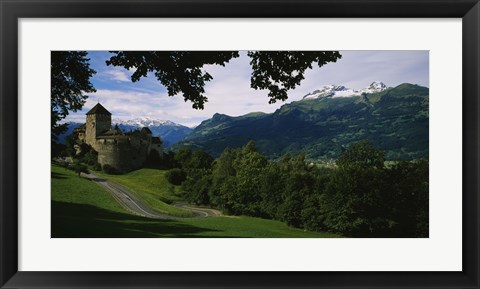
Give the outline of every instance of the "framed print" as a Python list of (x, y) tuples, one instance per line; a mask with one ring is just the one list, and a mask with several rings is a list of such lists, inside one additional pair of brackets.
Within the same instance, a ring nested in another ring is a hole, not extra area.
[(418, 288), (428, 287), (479, 288), (478, 224), (479, 6), (478, 1), (262, 1), (250, 2), (226, 1), (149, 1), (138, 3), (131, 1), (38, 1), (2, 1), (1, 96), (1, 258), (0, 281), (2, 288), (101, 288), (105, 287), (152, 288), (252, 288), (271, 287), (294, 288), (335, 288), (339, 287)]

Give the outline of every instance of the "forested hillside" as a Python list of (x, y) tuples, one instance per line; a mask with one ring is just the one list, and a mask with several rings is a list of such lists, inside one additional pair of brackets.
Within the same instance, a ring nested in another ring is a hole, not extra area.
[(308, 98), (285, 105), (271, 114), (259, 113), (251, 113), (243, 116), (233, 117), (217, 113), (210, 119), (203, 122), (181, 142), (174, 146), (175, 149), (186, 147), (205, 150), (217, 158), (227, 147), (233, 148), (244, 146), (249, 140), (254, 140), (259, 151), (274, 159), (286, 153), (305, 152), (307, 159), (324, 161), (336, 159), (350, 143), (366, 140), (386, 152), (386, 160), (410, 160), (428, 157), (429, 132), (429, 88), (408, 84), (402, 84), (394, 88), (389, 88), (381, 92), (343, 97), (328, 97)]

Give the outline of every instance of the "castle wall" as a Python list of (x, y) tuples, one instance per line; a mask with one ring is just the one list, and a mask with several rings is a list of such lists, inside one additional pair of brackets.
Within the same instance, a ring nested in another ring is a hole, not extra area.
[(107, 164), (123, 172), (129, 171), (133, 169), (141, 168), (145, 163), (147, 158), (149, 145), (144, 139), (120, 137), (118, 138), (101, 138), (96, 140), (95, 149), (98, 153), (98, 161), (102, 166)]
[(149, 151), (154, 150), (156, 150), (160, 156), (161, 154), (162, 156), (163, 152), (162, 144), (152, 144), (154, 143), (150, 144), (148, 151), (149, 149)]

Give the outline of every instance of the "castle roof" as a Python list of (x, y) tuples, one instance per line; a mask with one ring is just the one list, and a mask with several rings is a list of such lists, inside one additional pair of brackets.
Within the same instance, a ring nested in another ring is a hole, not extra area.
[(111, 115), (111, 113), (99, 103), (97, 103), (91, 110), (86, 113), (86, 115), (94, 114)]

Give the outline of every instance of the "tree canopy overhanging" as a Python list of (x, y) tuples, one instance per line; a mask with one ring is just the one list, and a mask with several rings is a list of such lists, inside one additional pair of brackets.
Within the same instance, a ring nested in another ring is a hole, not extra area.
[(81, 109), (88, 97), (86, 93), (90, 93), (96, 91), (89, 79), (97, 72), (89, 67), (89, 60), (85, 51), (51, 51), (51, 128), (52, 138), (55, 139), (57, 135), (63, 132), (66, 128), (65, 124), (62, 125), (58, 123), (68, 115), (70, 110), (74, 112)]
[[(134, 70), (131, 80), (136, 83), (141, 77), (146, 77), (148, 72), (153, 72), (158, 80), (166, 87), (169, 95), (174, 96), (182, 92), (185, 101), (191, 101), (193, 109), (203, 109), (208, 99), (205, 93), (205, 83), (213, 79), (211, 75), (203, 69), (204, 65), (218, 65), (225, 66), (232, 58), (236, 58), (240, 55), (238, 51), (111, 51), (114, 55), (106, 61), (107, 65), (118, 66)], [(251, 58), (250, 65), (252, 66), (251, 87), (257, 90), (268, 90), (269, 103), (275, 103), (278, 99), (283, 101), (288, 98), (287, 91), (296, 87), (303, 80), (306, 69), (312, 68), (312, 64), (316, 63), (319, 67), (331, 62), (335, 62), (342, 57), (338, 51), (250, 51), (246, 54)]]

